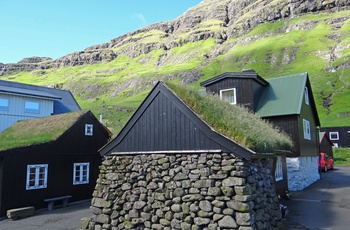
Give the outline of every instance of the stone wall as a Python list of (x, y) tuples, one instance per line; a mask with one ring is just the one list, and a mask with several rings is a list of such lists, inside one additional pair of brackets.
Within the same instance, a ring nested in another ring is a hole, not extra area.
[(302, 190), (310, 185), (319, 179), (320, 179), (320, 175), (318, 169), (318, 161), (319, 157), (317, 156), (313, 157), (309, 156), (311, 157), (299, 157), (287, 158), (288, 180), (288, 189), (291, 191), (297, 191)]
[(230, 154), (180, 154), (168, 155), (160, 154), (128, 156), (106, 156), (100, 169), (100, 173), (93, 196), (91, 207), (94, 217), (82, 219), (82, 229), (232, 229), (246, 230), (251, 229), (271, 229), (279, 225), (281, 218), (279, 208), (279, 202), (275, 191), (274, 180), (271, 174), (271, 168), (273, 164), (273, 158), (262, 158), (250, 161), (235, 157)]

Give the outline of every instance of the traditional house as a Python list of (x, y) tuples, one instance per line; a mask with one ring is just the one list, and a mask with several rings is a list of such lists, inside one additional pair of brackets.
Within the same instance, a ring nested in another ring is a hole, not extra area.
[[(220, 229), (233, 228), (237, 229), (241, 226), (251, 229), (270, 229), (277, 225), (280, 218), (279, 204), (275, 188), (274, 172), (276, 156), (274, 150), (290, 147), (291, 141), (285, 136), (279, 133), (263, 120), (241, 108), (234, 109), (215, 97), (204, 96), (186, 88), (169, 84), (167, 86), (159, 81), (117, 136), (99, 151), (104, 158), (93, 196), (91, 209), (95, 215), (89, 223), (85, 222), (82, 228), (88, 229), (106, 226), (113, 228), (186, 229), (197, 228)], [(252, 131), (247, 133), (240, 125)], [(110, 209), (109, 213), (103, 212)]]
[(73, 96), (69, 91), (46, 87), (32, 85), (0, 80), (0, 133), (5, 129), (19, 120), (24, 120), (65, 113), (80, 110), (80, 108)]
[(101, 163), (101, 157), (97, 151), (110, 140), (111, 134), (95, 117), (91, 112), (78, 111), (57, 115), (49, 116), (41, 118), (19, 121), (1, 133), (0, 134), (0, 215), (4, 216), (7, 210), (20, 207), (33, 206), (37, 209), (47, 207), (48, 203), (44, 203), (44, 199), (65, 196), (71, 196), (70, 201), (77, 201), (91, 198), (92, 194), (98, 174), (98, 168)]
[(326, 132), (326, 133), (333, 144), (334, 147), (350, 148), (350, 126), (340, 126), (336, 127), (322, 127), (321, 130), (322, 132)]
[(326, 132), (320, 132), (319, 134), (319, 138), (320, 152), (323, 152), (327, 155), (331, 157), (333, 157), (333, 144), (329, 137), (328, 136)]
[(233, 105), (241, 105), (247, 108), (261, 117), (267, 120), (290, 136), (294, 144), (293, 152), (287, 155), (288, 181), (289, 189), (293, 191), (303, 189), (319, 179), (318, 167), (319, 147), (319, 136), (318, 131), (320, 123), (313, 96), (310, 82), (307, 73), (298, 74), (273, 78), (265, 80), (252, 70), (246, 70), (239, 73), (224, 73), (201, 83), (201, 86), (205, 87), (207, 92), (213, 93), (219, 95), (221, 99), (227, 101)]

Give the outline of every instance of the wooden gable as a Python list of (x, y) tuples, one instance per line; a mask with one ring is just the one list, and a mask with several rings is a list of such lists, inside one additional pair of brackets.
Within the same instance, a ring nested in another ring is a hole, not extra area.
[(161, 152), (167, 153), (196, 152), (221, 152), (232, 153), (240, 157), (247, 159), (251, 158), (254, 152), (241, 146), (237, 143), (216, 132), (208, 125), (178, 97), (162, 83), (159, 81), (153, 89), (134, 114), (114, 140), (113, 140), (100, 150), (101, 155), (118, 154), (133, 154)]

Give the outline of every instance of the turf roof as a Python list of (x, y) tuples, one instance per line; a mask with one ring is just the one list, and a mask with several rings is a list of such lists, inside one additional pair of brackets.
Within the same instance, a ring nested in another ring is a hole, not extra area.
[(0, 151), (6, 150), (14, 148), (22, 147), (54, 141), (59, 137), (69, 128), (82, 116), (87, 112), (85, 111), (79, 111), (56, 115), (40, 118), (20, 121), (3, 131), (0, 135)]
[(166, 85), (197, 114), (203, 120), (216, 131), (233, 140), (245, 147), (251, 149), (256, 152), (263, 153), (272, 152), (278, 150), (287, 150), (292, 148), (292, 142), (290, 138), (280, 130), (258, 116), (250, 112), (245, 108), (237, 105), (233, 106), (226, 102), (220, 100), (218, 96), (205, 94), (201, 94), (197, 91), (187, 86), (173, 84), (167, 81)]

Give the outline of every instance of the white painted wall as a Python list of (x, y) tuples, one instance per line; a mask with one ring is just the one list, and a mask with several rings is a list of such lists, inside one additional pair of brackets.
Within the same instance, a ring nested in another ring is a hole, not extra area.
[[(49, 100), (47, 99), (30, 97), (14, 95), (6, 94), (1, 94), (0, 92), (0, 97), (9, 99), (9, 106), (8, 110), (0, 110), (0, 132), (9, 127), (16, 122), (20, 120), (24, 120), (42, 117), (46, 116), (50, 116), (53, 112), (53, 100)], [(25, 112), (25, 101), (35, 102), (39, 102), (39, 106), (40, 110), (39, 113), (31, 113)]]
[(303, 157), (287, 158), (288, 183), (288, 189), (291, 191), (298, 191), (302, 190), (310, 185), (319, 179), (320, 179), (320, 177), (318, 169), (318, 162), (319, 156), (314, 156), (316, 157)]

